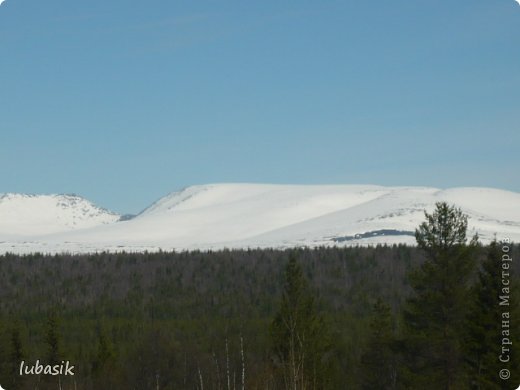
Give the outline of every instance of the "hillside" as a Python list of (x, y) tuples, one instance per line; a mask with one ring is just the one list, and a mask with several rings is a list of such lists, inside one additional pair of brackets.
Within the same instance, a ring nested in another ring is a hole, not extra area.
[(96, 206), (88, 200), (76, 195), (32, 195), (7, 193), (9, 194), (0, 194), (0, 237), (13, 236), (24, 236), (43, 235), (93, 227), (116, 222), (121, 216)]
[[(469, 218), (469, 233), (478, 233), (482, 242), (489, 242), (496, 234), (499, 239), (507, 238), (520, 243), (520, 194), (503, 190), (486, 188), (456, 188), (444, 190), (426, 187), (390, 187), (363, 185), (274, 185), (252, 184), (214, 184), (190, 187), (163, 197), (132, 219), (119, 222), (118, 216), (78, 200), (75, 207), (52, 202), (46, 197), (36, 197), (37, 202), (29, 203), (32, 208), (0, 206), (0, 251), (24, 253), (38, 251), (53, 253), (57, 252), (134, 251), (273, 247), (280, 248), (304, 246), (365, 245), (381, 243), (414, 243), (413, 230), (424, 220), (424, 211), (432, 211), (436, 202), (444, 201), (462, 208)], [(29, 223), (31, 215), (35, 223)]]

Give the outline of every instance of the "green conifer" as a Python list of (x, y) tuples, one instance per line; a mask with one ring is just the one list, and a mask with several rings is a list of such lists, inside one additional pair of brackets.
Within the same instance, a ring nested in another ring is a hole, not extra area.
[(271, 326), (271, 338), (277, 367), (282, 378), (284, 389), (323, 388), (327, 379), (327, 365), (325, 354), (329, 347), (327, 332), (323, 318), (318, 314), (314, 297), (311, 293), (301, 268), (293, 254), (285, 268), (285, 282), (282, 297), (281, 306)]
[[(494, 240), (489, 246), (487, 256), (480, 269), (477, 282), (472, 292), (473, 296), (471, 311), (468, 319), (466, 345), (468, 363), (472, 388), (489, 390), (510, 389), (513, 384), (520, 383), (518, 368), (517, 344), (520, 344), (518, 337), (518, 330), (512, 326), (520, 321), (515, 321), (516, 315), (514, 311), (515, 295), (512, 295), (508, 306), (500, 306), (499, 296), (503, 295), (502, 262), (502, 246)], [(509, 356), (510, 361), (505, 364), (499, 361), (503, 336), (513, 341), (512, 352)], [(513, 376), (507, 380), (502, 380), (499, 376), (500, 369), (508, 368)], [(508, 312), (511, 318), (507, 318), (507, 327), (503, 328), (503, 312)], [(505, 329), (508, 335), (501, 334)]]
[(436, 208), (432, 214), (425, 213), (426, 219), (415, 232), (418, 245), (426, 254), (426, 260), (422, 266), (410, 275), (409, 280), (413, 291), (404, 308), (405, 339), (407, 366), (404, 372), (405, 382), (408, 387), (426, 389), (466, 389), (467, 380), (464, 376), (464, 352), (463, 343), (468, 305), (471, 276), (474, 268), (474, 250), (477, 244), (476, 236), (467, 245), (467, 218), (460, 209), (442, 202), (436, 204)]
[(388, 389), (393, 389), (396, 387), (397, 371), (397, 361), (395, 351), (394, 321), (390, 307), (381, 300), (379, 298), (374, 305), (372, 317), (369, 328), (370, 332), (369, 341), (364, 353), (361, 358), (362, 370), (362, 388), (368, 390), (379, 389), (383, 390)]

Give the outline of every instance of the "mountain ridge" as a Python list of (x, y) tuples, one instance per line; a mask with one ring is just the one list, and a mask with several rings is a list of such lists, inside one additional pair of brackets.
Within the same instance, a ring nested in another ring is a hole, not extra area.
[[(40, 251), (55, 253), (63, 252), (134, 251), (176, 250), (269, 247), (283, 248), (299, 246), (366, 245), (403, 243), (415, 244), (411, 234), (424, 218), (424, 211), (432, 212), (436, 202), (445, 201), (462, 209), (469, 217), (469, 235), (478, 232), (483, 242), (489, 242), (496, 235), (520, 242), (520, 193), (485, 187), (460, 187), (445, 189), (430, 187), (359, 185), (291, 185), (235, 183), (215, 183), (187, 187), (160, 198), (133, 218), (126, 218), (99, 207), (76, 195), (41, 195), (65, 197), (64, 205), (55, 201), (54, 210), (60, 211), (58, 221), (54, 224), (43, 218), (25, 233), (20, 225), (10, 231), (2, 217), (2, 195), (0, 195), (0, 252), (8, 251), (26, 253)], [(63, 210), (76, 208), (81, 211), (70, 212), (64, 217)], [(44, 221), (50, 223), (51, 229), (45, 229)]]
[(97, 206), (85, 198), (75, 194), (37, 194), (4, 193), (0, 195), (0, 232), (7, 232), (11, 234), (32, 235), (38, 235), (52, 233), (74, 229), (80, 229), (102, 224), (112, 223), (120, 219), (120, 215), (101, 207)]

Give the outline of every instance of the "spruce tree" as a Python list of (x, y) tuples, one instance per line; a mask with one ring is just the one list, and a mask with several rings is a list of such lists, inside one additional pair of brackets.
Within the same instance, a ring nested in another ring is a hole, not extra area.
[[(59, 322), (57, 314), (55, 311), (51, 311), (48, 315), (46, 325), (45, 341), (47, 350), (44, 364), (53, 366), (61, 364), (61, 335), (59, 329)], [(41, 388), (47, 390), (45, 389), (61, 388), (61, 375), (54, 376), (48, 375), (43, 375), (42, 378)]]
[(105, 330), (101, 325), (98, 330), (98, 334), (97, 349), (93, 364), (93, 377), (96, 388), (107, 387), (113, 387), (112, 385), (114, 381), (116, 368), (116, 358), (114, 348)]
[[(511, 360), (506, 366), (498, 360), (501, 353), (502, 332), (511, 328), (502, 328), (502, 319), (503, 308), (499, 303), (499, 297), (502, 293), (502, 254), (501, 245), (494, 240), (489, 246), (486, 258), (480, 268), (477, 282), (472, 292), (473, 296), (470, 314), (468, 318), (466, 343), (467, 359), (472, 387), (476, 389), (511, 389), (512, 384), (520, 383), (518, 368), (519, 364), (516, 346), (520, 344), (518, 337), (518, 326), (506, 336), (513, 341), (513, 350), (510, 356)], [(507, 381), (500, 379), (499, 373), (502, 368), (508, 368), (513, 376)], [(517, 304), (513, 294), (511, 307)], [(512, 323), (519, 313), (513, 313)]]
[(47, 364), (53, 365), (61, 363), (60, 354), (60, 338), (58, 318), (55, 312), (51, 312), (47, 319), (47, 324), (46, 335), (45, 339), (47, 346)]
[(369, 327), (370, 332), (369, 341), (364, 353), (361, 358), (361, 366), (362, 388), (368, 390), (378, 389), (383, 390), (396, 388), (397, 370), (397, 361), (395, 351), (394, 321), (390, 307), (381, 300), (379, 298), (374, 305), (372, 317)]
[(301, 268), (293, 254), (285, 268), (285, 280), (280, 309), (276, 315), (270, 330), (276, 366), (281, 377), (284, 388), (294, 390), (301, 389), (324, 388), (327, 378), (327, 363), (324, 355), (329, 348), (327, 332), (323, 318), (318, 314), (314, 297), (311, 293)]
[(457, 389), (466, 388), (467, 380), (464, 376), (464, 353), (463, 344), (469, 296), (470, 282), (474, 266), (474, 250), (477, 245), (477, 236), (473, 237), (468, 246), (467, 239), (467, 218), (460, 209), (443, 202), (436, 204), (436, 208), (432, 214), (425, 213), (426, 221), (421, 224), (415, 233), (418, 246), (425, 252), (426, 260), (421, 267), (410, 274), (409, 281), (413, 291), (404, 308), (405, 341), (407, 364), (405, 372), (405, 383), (408, 387), (426, 389)]
[(9, 378), (10, 382), (7, 383), (9, 389), (18, 389), (22, 388), (24, 381), (24, 377), (19, 375), (19, 369), (21, 361), (23, 360), (25, 356), (24, 349), (22, 343), (20, 328), (18, 324), (15, 324), (10, 331), (10, 341), (9, 364)]
[(97, 352), (93, 368), (95, 372), (102, 372), (105, 367), (113, 362), (115, 355), (113, 347), (104, 329), (100, 329), (98, 333), (98, 339)]

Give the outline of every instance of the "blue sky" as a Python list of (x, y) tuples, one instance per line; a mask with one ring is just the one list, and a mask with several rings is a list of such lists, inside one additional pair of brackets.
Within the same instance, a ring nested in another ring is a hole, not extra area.
[(520, 6), (513, 0), (281, 1), (52, 1), (6, 0), (0, 7), (0, 192), (51, 193), (76, 193), (117, 212), (135, 213), (165, 194), (189, 185), (216, 182), (315, 183), (452, 186), (488, 186), (520, 191)]

